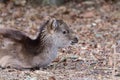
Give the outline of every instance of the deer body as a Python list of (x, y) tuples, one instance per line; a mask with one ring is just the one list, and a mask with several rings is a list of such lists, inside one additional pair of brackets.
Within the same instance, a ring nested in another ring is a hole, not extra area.
[[(0, 66), (3, 67), (7, 67), (20, 69), (25, 68), (42, 67), (47, 66), (49, 64), (56, 58), (58, 49), (64, 47), (65, 47), (71, 44), (72, 43), (77, 43), (78, 40), (77, 39), (71, 32), (71, 31), (67, 25), (66, 23), (65, 23), (61, 20), (52, 19), (47, 21), (46, 21), (42, 26), (39, 31), (39, 33), (36, 39), (32, 39), (27, 36), (23, 33), (19, 31), (11, 29), (0, 29), (0, 34), (4, 37), (11, 40), (10, 44), (8, 41), (9, 46), (8, 44), (4, 45), (6, 47), (1, 47), (0, 50)], [(2, 41), (5, 42), (4, 38)]]

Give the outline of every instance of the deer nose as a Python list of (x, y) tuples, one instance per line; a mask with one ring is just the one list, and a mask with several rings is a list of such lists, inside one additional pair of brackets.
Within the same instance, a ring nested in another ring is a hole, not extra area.
[(70, 44), (74, 45), (72, 44), (78, 43), (78, 38), (76, 36), (72, 41), (73, 42)]

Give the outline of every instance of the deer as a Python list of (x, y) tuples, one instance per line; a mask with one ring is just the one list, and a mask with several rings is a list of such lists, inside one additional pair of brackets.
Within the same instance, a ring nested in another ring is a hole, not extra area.
[[(78, 43), (78, 39), (75, 35), (73, 31), (63, 20), (52, 18), (53, 19), (46, 20), (41, 26), (38, 31), (38, 34), (36, 38), (34, 39), (31, 38), (23, 32), (16, 29), (10, 29), (0, 28), (0, 34), (2, 37), (2, 39), (0, 41), (3, 41), (0, 44), (3, 46), (0, 49), (0, 67), (5, 68), (25, 69), (38, 68), (44, 67), (50, 64), (56, 58), (58, 54), (58, 50), (61, 48), (67, 47), (76, 43)], [(6, 42), (6, 44), (2, 44), (5, 42)]]

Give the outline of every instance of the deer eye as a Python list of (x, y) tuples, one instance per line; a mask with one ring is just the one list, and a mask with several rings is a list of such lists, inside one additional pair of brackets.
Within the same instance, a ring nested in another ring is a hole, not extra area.
[(66, 34), (67, 32), (68, 31), (63, 31), (63, 34)]

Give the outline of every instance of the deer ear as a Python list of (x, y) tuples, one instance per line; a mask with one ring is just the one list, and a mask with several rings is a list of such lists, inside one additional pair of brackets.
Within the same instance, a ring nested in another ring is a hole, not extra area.
[(54, 18), (49, 21), (48, 30), (53, 32), (58, 26), (58, 23), (56, 19)]
[(58, 27), (58, 23), (56, 19), (53, 19), (53, 21), (52, 25), (53, 29), (56, 29)]

